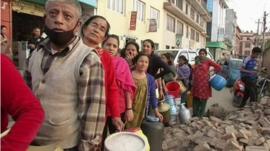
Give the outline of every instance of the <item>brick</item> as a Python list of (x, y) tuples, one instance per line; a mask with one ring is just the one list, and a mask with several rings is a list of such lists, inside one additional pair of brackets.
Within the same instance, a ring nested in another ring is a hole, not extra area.
[(256, 140), (255, 145), (260, 146), (258, 145), (262, 145), (265, 141), (265, 138), (263, 137), (261, 137)]
[(242, 133), (243, 138), (247, 138), (252, 137), (252, 132), (248, 130), (244, 129), (240, 129), (239, 131), (241, 135)]
[(229, 140), (231, 141), (227, 141), (227, 142), (224, 149), (222, 150), (225, 151), (242, 151), (243, 150), (243, 146), (239, 145), (238, 142), (233, 141)]
[(265, 115), (270, 115), (270, 107), (269, 109), (265, 109), (264, 112)]
[(225, 140), (231, 139), (235, 139), (236, 140), (237, 139), (234, 133), (228, 133), (224, 135), (221, 137), (221, 138)]
[(204, 144), (200, 144), (196, 146), (195, 147), (193, 150), (194, 151), (211, 151), (211, 150), (210, 146), (206, 143), (202, 143)]
[(249, 139), (242, 138), (238, 140), (240, 141), (239, 142), (244, 144), (247, 145), (249, 144)]
[(247, 146), (245, 149), (245, 151), (268, 151), (266, 150), (268, 149), (263, 146)]
[(270, 127), (264, 127), (260, 129), (262, 134), (266, 135), (270, 135)]
[(210, 120), (214, 122), (220, 123), (224, 122), (222, 120), (216, 117), (212, 116), (210, 116)]
[(226, 134), (237, 133), (237, 132), (234, 127), (233, 125), (229, 125), (231, 126), (226, 126), (225, 129)]

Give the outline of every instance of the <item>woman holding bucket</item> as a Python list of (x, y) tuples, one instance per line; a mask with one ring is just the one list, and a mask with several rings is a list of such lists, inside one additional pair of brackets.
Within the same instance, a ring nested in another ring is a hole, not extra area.
[[(179, 56), (178, 58), (177, 75), (177, 80), (181, 81), (187, 89), (188, 91), (189, 89), (190, 84), (190, 80), (189, 78), (191, 74), (191, 69), (188, 65), (188, 61), (186, 57), (183, 55)], [(183, 92), (181, 92), (182, 94), (181, 98), (181, 102), (186, 104), (187, 102), (187, 91)]]
[(205, 50), (204, 48), (199, 50), (199, 57), (198, 55), (195, 59), (195, 66), (193, 70), (193, 84), (192, 88), (193, 100), (193, 115), (196, 116), (202, 117), (204, 114), (206, 105), (208, 98), (212, 96), (211, 87), (209, 83), (209, 77), (210, 79), (209, 73), (209, 69), (211, 66), (214, 67), (215, 71), (217, 72), (221, 70), (221, 69), (220, 65), (217, 64), (212, 61), (206, 57), (207, 53), (206, 48)]
[(161, 121), (163, 120), (163, 116), (159, 113), (157, 106), (158, 106), (158, 103), (155, 92), (156, 85), (155, 84), (155, 79), (149, 74), (147, 74), (147, 70), (149, 63), (149, 57), (144, 54), (140, 54), (134, 58), (135, 69), (132, 73), (133, 78), (137, 88), (136, 93), (135, 100), (133, 105), (134, 119), (126, 124), (126, 128), (133, 128), (140, 127), (143, 120), (146, 115), (144, 114), (148, 114), (148, 109), (150, 105), (151, 105), (154, 110), (155, 114), (155, 116), (159, 118), (160, 122)]

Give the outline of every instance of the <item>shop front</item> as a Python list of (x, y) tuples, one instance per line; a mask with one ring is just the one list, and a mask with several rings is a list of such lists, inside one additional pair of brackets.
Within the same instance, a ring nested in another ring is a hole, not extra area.
[[(15, 0), (11, 2), (11, 7), (10, 11), (11, 17), (10, 16), (11, 24), (11, 34), (13, 38), (13, 50), (14, 56), (13, 60), (21, 70), (25, 69), (25, 59), (27, 56), (27, 41), (32, 38), (31, 37), (32, 35), (32, 31), (35, 27), (39, 27), (43, 32), (44, 26), (44, 17), (45, 11), (44, 7), (46, 2), (46, 0)], [(96, 4), (96, 0), (80, 0), (82, 8), (83, 14), (83, 15), (88, 17), (89, 16), (93, 15), (95, 12)]]

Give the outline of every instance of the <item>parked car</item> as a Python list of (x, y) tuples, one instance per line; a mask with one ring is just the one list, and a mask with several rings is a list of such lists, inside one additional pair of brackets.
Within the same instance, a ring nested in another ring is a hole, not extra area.
[(190, 49), (166, 49), (162, 50), (156, 50), (155, 52), (156, 54), (161, 55), (165, 53), (170, 53), (172, 56), (174, 60), (173, 59), (174, 65), (177, 65), (178, 63), (178, 57), (182, 55), (183, 55), (188, 59), (190, 64), (193, 65), (195, 62), (195, 58), (197, 55), (195, 51)]
[[(164, 54), (165, 53), (170, 53), (174, 59), (173, 61), (175, 66), (176, 65), (178, 64), (178, 57), (182, 55), (184, 55), (188, 60), (191, 65), (195, 64), (195, 57), (199, 55), (198, 52), (198, 51), (190, 49), (164, 49), (160, 50), (155, 50), (155, 54), (160, 55)], [(212, 61), (213, 59), (213, 58), (210, 52), (208, 52), (207, 57), (211, 59)]]

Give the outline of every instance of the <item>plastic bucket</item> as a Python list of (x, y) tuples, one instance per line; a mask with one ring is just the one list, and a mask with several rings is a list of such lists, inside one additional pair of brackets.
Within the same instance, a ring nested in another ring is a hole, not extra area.
[(180, 96), (181, 91), (180, 84), (179, 83), (175, 81), (170, 81), (172, 82), (168, 82), (166, 85), (167, 91), (168, 89), (168, 94), (174, 96), (176, 98)]
[(117, 132), (119, 133), (115, 133), (107, 137), (105, 141), (105, 151), (128, 151), (145, 151), (146, 149), (146, 144), (144, 140), (139, 136), (131, 132)]
[(226, 86), (227, 82), (222, 76), (216, 74), (214, 75), (210, 78), (210, 83), (213, 88), (219, 91), (221, 90)]

